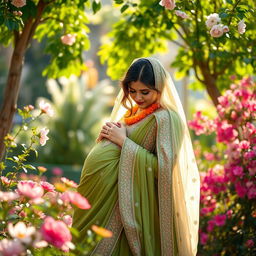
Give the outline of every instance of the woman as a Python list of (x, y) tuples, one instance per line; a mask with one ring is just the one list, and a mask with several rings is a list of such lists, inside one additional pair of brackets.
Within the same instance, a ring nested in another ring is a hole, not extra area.
[[(174, 255), (188, 256), (196, 255), (198, 238), (200, 184), (200, 180), (183, 109), (175, 88), (169, 75), (158, 60), (154, 58), (141, 58), (135, 60), (129, 68), (122, 82), (122, 88), (117, 98), (111, 117), (111, 121), (103, 126), (96, 145), (89, 154), (84, 164), (78, 191), (89, 200), (92, 206), (90, 210), (85, 210), (76, 209), (73, 217), (73, 226), (79, 230), (81, 241), (85, 241), (87, 231), (94, 224), (104, 227), (112, 231), (113, 237), (101, 240), (93, 250), (90, 255), (122, 256), (135, 255), (147, 256)], [(128, 109), (123, 117), (123, 106)]]

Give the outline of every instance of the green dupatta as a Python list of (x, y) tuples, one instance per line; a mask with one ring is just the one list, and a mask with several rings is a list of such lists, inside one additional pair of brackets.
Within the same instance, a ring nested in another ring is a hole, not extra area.
[[(94, 224), (102, 226), (112, 231), (114, 235), (110, 238), (103, 238), (89, 255), (123, 256), (134, 255), (157, 256), (164, 255), (178, 255), (174, 223), (174, 213), (172, 195), (172, 169), (178, 149), (172, 149), (172, 140), (177, 140), (181, 138), (172, 138), (171, 130), (176, 129), (182, 131), (179, 120), (175, 112), (166, 110), (160, 110), (143, 120), (126, 139), (121, 150), (112, 143), (104, 147), (99, 143), (92, 150), (85, 161), (80, 183), (77, 191), (88, 199), (92, 206), (91, 210), (85, 210), (76, 209), (73, 218), (73, 226), (79, 230), (81, 235), (81, 240), (85, 239), (87, 230)], [(158, 154), (153, 154), (154, 150)]]

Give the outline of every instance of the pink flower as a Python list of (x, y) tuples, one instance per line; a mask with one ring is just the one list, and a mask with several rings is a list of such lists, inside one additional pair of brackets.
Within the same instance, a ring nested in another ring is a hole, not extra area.
[(72, 237), (70, 231), (67, 226), (63, 221), (53, 219), (53, 218), (49, 216), (44, 219), (44, 223), (41, 227), (41, 232), (44, 240), (48, 242), (56, 247), (66, 251), (69, 249), (69, 245), (72, 239)]
[(172, 10), (176, 7), (175, 2), (175, 0), (161, 0), (159, 3), (160, 5), (165, 7), (167, 9)]
[(17, 256), (21, 254), (25, 249), (22, 245), (20, 241), (18, 240), (8, 240), (5, 238), (2, 240), (0, 240), (0, 254), (3, 256)]
[(61, 38), (62, 43), (66, 45), (69, 45), (70, 46), (74, 44), (76, 40), (76, 35), (74, 34), (65, 34), (67, 35), (63, 35)]
[(40, 136), (39, 141), (40, 139), (40, 143), (43, 147), (45, 145), (47, 140), (49, 139), (47, 135), (49, 131), (50, 130), (46, 128), (42, 128), (40, 131)]
[(245, 30), (246, 26), (246, 23), (245, 25), (243, 18), (238, 24), (238, 32), (241, 34), (245, 33), (246, 29)]
[(223, 122), (218, 125), (220, 126), (217, 126), (217, 131), (218, 141), (221, 142), (230, 142), (230, 141), (235, 139), (238, 135), (238, 132), (235, 130), (233, 125), (227, 123), (227, 122)]
[(246, 150), (250, 148), (250, 142), (245, 140), (244, 140), (239, 143), (239, 147), (244, 150)]
[(17, 186), (17, 189), (19, 194), (29, 198), (34, 199), (41, 198), (43, 196), (44, 192), (43, 188), (37, 183), (30, 180), (28, 181), (20, 181)]
[(213, 230), (215, 226), (215, 221), (213, 218), (211, 221), (210, 219), (207, 223), (207, 231), (209, 232), (213, 231)]
[(62, 217), (62, 219), (67, 226), (71, 227), (72, 225), (72, 221), (73, 221), (71, 216), (70, 215), (66, 215)]
[(215, 223), (217, 226), (221, 226), (225, 225), (226, 219), (226, 215), (225, 214), (223, 215), (216, 215), (214, 218)]
[(200, 242), (203, 246), (204, 245), (207, 243), (208, 238), (208, 234), (207, 234), (203, 232), (201, 232), (200, 237)]
[(243, 171), (243, 167), (239, 166), (235, 166), (233, 169), (233, 174), (240, 177), (243, 177), (244, 173)]
[(53, 192), (55, 189), (54, 185), (51, 184), (45, 181), (41, 181), (40, 184), (44, 190), (48, 191), (49, 192)]
[(251, 238), (250, 240), (247, 240), (245, 244), (247, 246), (245, 247), (252, 248), (254, 246), (254, 242)]
[(86, 198), (81, 195), (77, 192), (71, 191), (67, 191), (63, 193), (60, 198), (66, 203), (71, 203), (81, 209), (87, 209), (91, 208), (91, 207)]
[(254, 186), (253, 186), (249, 188), (247, 195), (249, 199), (251, 199), (256, 198), (256, 187)]
[(11, 192), (4, 192), (0, 191), (0, 202), (3, 201), (9, 202), (17, 199), (18, 197), (19, 199), (19, 195), (17, 193)]
[(222, 24), (216, 24), (218, 25), (214, 25), (211, 29), (210, 32), (211, 36), (217, 38), (222, 36), (224, 32), (223, 29)]
[(9, 185), (10, 185), (12, 181), (7, 178), (8, 177), (2, 176), (0, 177), (2, 184)]
[[(20, 11), (13, 11), (13, 14), (17, 16), (22, 16), (23, 13)], [(29, 106), (31, 106), (30, 104)], [(28, 109), (27, 107), (26, 109)], [(28, 110), (27, 112), (29, 112)], [(25, 107), (24, 108), (25, 110)]]
[(49, 115), (50, 117), (54, 115), (54, 112), (50, 104), (46, 102), (44, 100), (40, 101), (39, 106), (39, 107), (41, 111), (41, 113), (45, 113)]
[(24, 222), (19, 222), (14, 226), (13, 223), (11, 223), (8, 224), (8, 231), (10, 235), (14, 238), (16, 238), (22, 242), (28, 244), (31, 242), (31, 237), (35, 232), (35, 227), (27, 227)]
[(26, 5), (26, 0), (12, 0), (11, 4), (18, 8), (22, 7)]
[(187, 14), (184, 12), (177, 10), (175, 10), (175, 14), (180, 17), (184, 19), (185, 19), (189, 18)]
[(207, 159), (205, 160), (212, 161), (216, 158), (215, 157), (213, 153), (204, 152), (204, 157)]
[(246, 194), (247, 192), (247, 188), (243, 187), (240, 182), (236, 182), (238, 183), (235, 183), (235, 188), (237, 193), (239, 197), (243, 198)]
[(58, 167), (54, 167), (52, 170), (53, 175), (60, 176), (64, 175), (63, 174), (63, 170), (62, 169)]

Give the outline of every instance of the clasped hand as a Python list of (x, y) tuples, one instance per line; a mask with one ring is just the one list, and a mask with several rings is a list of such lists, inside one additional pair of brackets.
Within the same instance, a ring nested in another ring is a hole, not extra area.
[(103, 125), (100, 133), (96, 141), (98, 142), (105, 138), (122, 147), (124, 141), (126, 137), (126, 128), (122, 123), (118, 122), (117, 123), (113, 122), (106, 122), (105, 125)]

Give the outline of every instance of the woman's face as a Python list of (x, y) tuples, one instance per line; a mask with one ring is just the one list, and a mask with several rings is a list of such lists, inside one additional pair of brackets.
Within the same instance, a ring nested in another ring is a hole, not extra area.
[(139, 108), (144, 109), (148, 107), (152, 104), (158, 102), (159, 96), (160, 95), (157, 91), (150, 88), (146, 86), (146, 85), (139, 81), (135, 81), (137, 82), (131, 82), (131, 83), (128, 89), (129, 91), (129, 96), (138, 104)]

